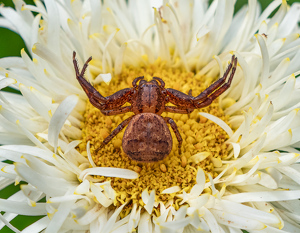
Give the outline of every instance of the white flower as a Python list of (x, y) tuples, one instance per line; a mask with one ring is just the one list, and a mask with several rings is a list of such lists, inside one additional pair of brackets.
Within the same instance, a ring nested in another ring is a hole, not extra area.
[[(14, 0), (16, 10), (1, 6), (0, 26), (9, 28), (22, 36), (30, 54), (22, 51), (20, 57), (0, 58), (0, 89), (9, 86), (19, 90), (23, 95), (0, 92), (0, 166), (0, 190), (24, 180), (20, 190), (7, 199), (0, 198), (0, 221), (0, 230), (5, 224), (14, 231), (20, 232), (9, 222), (18, 215), (44, 216), (21, 232), (131, 232), (137, 230), (141, 232), (240, 232), (243, 228), (249, 232), (299, 232), (300, 177), (299, 158), (300, 136), (300, 80), (300, 50), (299, 27), (300, 5), (296, 3), (289, 7), (285, 0), (274, 0), (262, 13), (257, 2), (253, 0), (234, 15), (234, 0), (213, 1), (211, 5), (204, 1), (165, 1), (162, 7), (151, 8), (150, 1), (122, 0), (100, 1), (96, 0), (74, 1), (51, 0), (35, 1), (35, 5), (26, 5), (22, 0)], [(196, 170), (195, 184), (186, 192), (179, 184), (165, 189), (161, 194), (173, 196), (166, 202), (158, 201), (158, 193), (153, 190), (144, 189), (138, 202), (116, 204), (118, 194), (108, 179), (100, 182), (98, 176), (113, 177), (134, 180), (140, 176), (137, 171), (111, 167), (97, 167), (88, 142), (85, 156), (75, 148), (81, 143), (82, 132), (80, 127), (87, 104), (87, 98), (76, 80), (72, 60), (73, 51), (77, 52), (78, 61), (81, 66), (90, 55), (94, 58), (85, 77), (96, 83), (113, 81), (116, 75), (121, 75), (127, 67), (146, 67), (160, 60), (167, 67), (189, 71), (205, 77), (222, 76), (228, 60), (235, 54), (239, 64), (230, 89), (219, 98), (219, 103), (228, 117), (230, 126), (217, 117), (204, 112), (200, 115), (215, 122), (228, 134), (229, 156), (223, 159), (212, 157), (208, 150), (190, 156), (184, 163), (199, 163), (210, 157), (214, 168), (212, 175), (201, 169)], [(130, 211), (121, 217), (121, 212), (130, 205)], [(281, 6), (274, 16), (268, 17), (278, 6)], [(47, 202), (37, 202), (45, 197)]]

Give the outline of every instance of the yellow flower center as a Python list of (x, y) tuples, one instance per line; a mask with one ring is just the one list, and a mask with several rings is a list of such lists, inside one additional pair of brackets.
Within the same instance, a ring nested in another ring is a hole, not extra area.
[[(209, 113), (220, 118), (228, 124), (228, 117), (223, 112), (216, 99), (209, 107), (194, 111), (190, 114), (164, 113), (161, 115), (172, 118), (177, 125), (183, 140), (182, 147), (182, 153), (178, 155), (178, 142), (172, 129), (169, 127), (173, 140), (173, 148), (170, 154), (162, 161), (150, 163), (143, 163), (132, 160), (122, 151), (122, 140), (125, 129), (122, 131), (105, 146), (95, 154), (95, 150), (99, 147), (104, 139), (123, 121), (134, 114), (132, 112), (128, 113), (111, 116), (105, 116), (88, 102), (84, 116), (84, 120), (82, 125), (83, 141), (79, 146), (79, 151), (86, 156), (86, 144), (90, 140), (92, 158), (96, 165), (100, 167), (112, 167), (123, 168), (133, 170), (140, 174), (138, 179), (130, 180), (121, 178), (101, 177), (97, 177), (99, 182), (110, 180), (112, 188), (116, 191), (116, 198), (113, 204), (117, 207), (124, 203), (128, 203), (121, 214), (124, 218), (130, 212), (134, 203), (143, 206), (144, 204), (141, 197), (141, 193), (146, 189), (150, 190), (155, 190), (155, 201), (166, 204), (170, 199), (174, 199), (174, 208), (179, 208), (178, 204), (181, 200), (175, 196), (185, 191), (189, 193), (191, 189), (196, 183), (196, 175), (199, 168), (203, 169), (205, 173), (215, 177), (219, 174), (215, 170), (216, 167), (221, 167), (221, 161), (227, 157), (228, 153), (227, 149), (228, 145), (224, 143), (229, 137), (224, 130), (213, 122), (199, 115), (199, 111)], [(168, 68), (162, 61), (157, 60), (155, 64), (143, 67), (124, 67), (121, 74), (113, 77), (109, 85), (103, 83), (94, 87), (104, 96), (111, 95), (117, 91), (131, 86), (133, 79), (140, 76), (144, 76), (146, 80), (151, 80), (152, 77), (159, 77), (163, 79), (167, 88), (172, 88), (187, 93), (192, 89), (192, 95), (195, 96), (200, 94), (216, 77), (203, 77), (190, 72), (186, 72), (178, 68)], [(162, 194), (162, 191), (173, 186), (179, 186), (181, 191), (170, 194)], [(209, 188), (204, 192), (210, 192)]]

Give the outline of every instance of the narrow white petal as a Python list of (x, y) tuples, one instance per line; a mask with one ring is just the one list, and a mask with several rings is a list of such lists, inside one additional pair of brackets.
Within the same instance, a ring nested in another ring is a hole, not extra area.
[(49, 223), (46, 228), (45, 233), (49, 233), (58, 232), (65, 220), (69, 214), (73, 205), (75, 202), (75, 200), (70, 200), (60, 204), (57, 210)]
[(66, 154), (72, 150), (82, 142), (81, 140), (75, 140), (73, 141), (72, 141), (68, 144), (67, 145), (64, 152)]
[(201, 112), (198, 114), (201, 115), (206, 118), (212, 121), (221, 127), (229, 136), (230, 138), (233, 134), (233, 131), (232, 130), (224, 121), (219, 118), (207, 113)]
[(238, 157), (240, 153), (240, 149), (241, 149), (239, 144), (237, 143), (230, 142), (231, 145), (233, 146), (234, 158), (237, 158)]
[(5, 7), (1, 6), (0, 8), (0, 12), (16, 29), (19, 34), (20, 34), (27, 46), (29, 45), (30, 37), (30, 28), (28, 24), (24, 20), (21, 15), (16, 12), (16, 11), (9, 7)]
[(182, 229), (189, 224), (191, 219), (189, 218), (191, 217), (187, 217), (176, 221), (166, 222), (161, 224), (161, 225), (163, 228), (161, 232), (168, 233), (166, 232), (171, 233), (172, 233), (177, 230), (180, 229)]
[(271, 176), (265, 173), (261, 172), (260, 174), (261, 180), (259, 181), (259, 185), (260, 184), (271, 189), (276, 189), (278, 188), (278, 184), (275, 179)]
[(5, 68), (5, 69), (11, 67), (24, 68), (26, 67), (23, 61), (20, 57), (3, 57), (5, 58), (0, 58), (0, 67)]
[(93, 168), (90, 168), (86, 169), (80, 174), (79, 179), (84, 180), (89, 175), (96, 175), (110, 177), (118, 177), (126, 179), (134, 179), (138, 178), (138, 173), (135, 172), (127, 169), (116, 168), (108, 167), (97, 167)]
[(16, 228), (8, 221), (4, 218), (2, 214), (0, 212), (0, 221), (2, 221), (8, 228), (17, 233), (20, 233), (20, 231)]
[(77, 223), (81, 225), (85, 225), (90, 224), (100, 215), (104, 212), (105, 207), (103, 207), (99, 204), (95, 204), (95, 206), (90, 210), (85, 213), (81, 218), (77, 219)]
[(58, 137), (61, 129), (70, 114), (76, 105), (78, 101), (78, 97), (74, 95), (71, 95), (66, 98), (59, 106), (53, 115), (50, 121), (49, 128), (49, 144), (54, 147), (56, 152), (58, 142)]
[(91, 185), (91, 189), (92, 193), (96, 196), (95, 197), (100, 204), (105, 207), (109, 207), (113, 202), (113, 200), (108, 198), (105, 194), (104, 196), (103, 189), (101, 187), (97, 186), (92, 183)]
[(104, 81), (108, 86), (110, 82), (112, 77), (111, 74), (112, 73), (108, 73), (106, 74), (100, 74), (95, 78), (96, 79), (92, 82), (96, 84), (101, 82)]
[(88, 158), (88, 159), (93, 168), (97, 167), (96, 166), (96, 165), (93, 160), (92, 157), (90, 150), (90, 142), (89, 140), (86, 147)]
[(29, 206), (26, 202), (18, 201), (14, 201), (2, 199), (0, 199), (0, 201), (1, 211), (23, 215), (34, 216), (42, 215), (46, 215), (47, 213), (45, 206), (47, 204), (43, 203), (37, 203), (35, 207)]
[(15, 84), (18, 82), (14, 79), (10, 78), (5, 78), (1, 80), (0, 81), (0, 90), (10, 85)]
[(77, 186), (75, 190), (74, 194), (78, 195), (83, 194), (85, 194), (89, 192), (90, 184), (88, 180), (84, 180), (84, 181), (80, 183), (81, 184)]
[(45, 229), (48, 225), (50, 221), (50, 220), (48, 216), (46, 216), (42, 218), (30, 225), (24, 229), (23, 228), (22, 233), (27, 233), (40, 232)]
[(281, 191), (261, 192), (254, 192), (244, 193), (234, 194), (223, 197), (226, 200), (243, 203), (243, 202), (262, 201), (270, 202), (275, 201), (291, 200), (295, 200), (299, 198), (300, 192), (299, 190), (291, 191)]
[(53, 197), (49, 199), (48, 199), (47, 203), (57, 203), (66, 202), (74, 200), (83, 199), (88, 200), (86, 201), (91, 202), (89, 198), (85, 196), (79, 195), (64, 195), (66, 196), (57, 197)]
[(149, 198), (145, 206), (144, 207), (149, 214), (151, 214), (153, 209), (153, 207), (155, 200), (155, 190), (152, 190), (150, 193)]
[(122, 210), (123, 208), (126, 204), (126, 203), (124, 204), (114, 211), (113, 215), (111, 216), (105, 225), (102, 231), (105, 232), (110, 232), (112, 230), (116, 220), (118, 216)]
[(279, 167), (278, 170), (292, 179), (299, 184), (300, 184), (300, 173), (298, 169), (298, 167), (292, 168), (294, 167), (285, 166), (287, 167)]
[(193, 162), (197, 164), (198, 163), (199, 163), (204, 160), (212, 154), (209, 152), (201, 152), (199, 153), (198, 153), (192, 156), (188, 159), (188, 162)]
[(217, 233), (221, 233), (221, 231), (219, 225), (214, 216), (207, 208), (203, 207), (201, 208), (204, 210), (205, 216), (204, 214), (203, 218), (206, 222), (208, 225), (211, 232)]
[(21, 122), (17, 120), (17, 122), (16, 122), (19, 128), (23, 131), (24, 135), (26, 135), (27, 138), (38, 147), (44, 149), (44, 150), (48, 150), (48, 148), (39, 141), (30, 131), (23, 126)]
[(24, 180), (29, 182), (40, 190), (44, 192), (46, 194), (52, 196), (58, 196), (63, 195), (66, 189), (68, 188), (72, 188), (74, 186), (62, 178), (56, 178), (51, 176), (47, 176), (39, 173), (33, 170), (25, 165), (21, 163), (16, 163), (15, 165), (18, 175), (22, 177)]
[[(36, 43), (33, 47), (32, 49), (33, 53), (47, 61), (52, 68), (53, 66), (53, 70), (59, 77), (63, 77), (68, 81), (69, 81), (71, 85), (76, 81), (73, 74), (74, 74), (72, 68), (66, 65), (65, 65), (60, 56), (59, 56), (52, 51), (43, 44), (39, 43)], [(71, 58), (71, 52), (70, 54), (70, 60)]]
[(2, 145), (5, 145), (10, 144), (10, 145), (14, 144), (19, 145), (17, 144), (26, 145), (33, 145), (32, 141), (28, 139), (25, 135), (15, 134), (17, 133), (12, 133), (0, 132), (0, 140)]
[(168, 188), (162, 191), (161, 193), (164, 194), (169, 194), (178, 192), (182, 189), (178, 186), (174, 186), (169, 188)]
[(224, 225), (232, 226), (232, 227), (245, 229), (248, 230), (261, 230), (265, 228), (267, 226), (261, 222), (257, 221), (259, 220), (254, 220), (236, 215), (219, 210), (211, 210), (211, 211), (215, 217), (218, 222)]

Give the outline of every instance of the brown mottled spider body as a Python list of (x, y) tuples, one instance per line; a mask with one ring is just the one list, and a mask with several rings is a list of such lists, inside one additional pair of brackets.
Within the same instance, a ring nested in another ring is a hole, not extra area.
[[(77, 53), (73, 52), (73, 61), (76, 73), (76, 77), (83, 89), (86, 93), (92, 105), (99, 109), (105, 115), (114, 115), (129, 112), (133, 112), (135, 115), (128, 118), (118, 125), (107, 138), (105, 138), (101, 146), (96, 152), (103, 147), (127, 125), (123, 138), (122, 145), (124, 151), (131, 159), (143, 162), (152, 162), (161, 160), (167, 156), (171, 151), (172, 147), (172, 138), (168, 127), (166, 123), (170, 125), (175, 134), (178, 141), (178, 149), (180, 155), (181, 149), (182, 139), (175, 122), (171, 118), (159, 116), (165, 111), (169, 112), (185, 114), (191, 113), (195, 109), (203, 108), (211, 104), (213, 100), (229, 88), (235, 72), (237, 64), (237, 58), (233, 55), (230, 63), (222, 78), (215, 82), (196, 97), (191, 96), (191, 90), (188, 95), (176, 90), (169, 88), (165, 88), (165, 84), (162, 79), (155, 77), (149, 82), (145, 81), (143, 77), (138, 77), (132, 81), (132, 88), (126, 88), (106, 97), (102, 96), (84, 77), (84, 73), (87, 67), (91, 57), (86, 61), (80, 73), (75, 57)], [(171, 103), (176, 106), (167, 106), (166, 103)], [(126, 103), (130, 103), (130, 106), (122, 106)], [(227, 83), (226, 80), (230, 72)]]
[(141, 113), (133, 116), (127, 127), (123, 136), (122, 146), (124, 151), (130, 158), (134, 160), (143, 162), (148, 161), (158, 161), (163, 159), (167, 155), (171, 152), (172, 148), (172, 137), (168, 127), (166, 123), (162, 117), (153, 113)]

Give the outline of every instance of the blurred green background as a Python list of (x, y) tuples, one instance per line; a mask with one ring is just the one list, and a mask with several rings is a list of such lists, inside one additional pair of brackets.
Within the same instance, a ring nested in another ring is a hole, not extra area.
[[(26, 49), (23, 41), (19, 35), (7, 29), (0, 27), (0, 58), (10, 56), (20, 56), (20, 52), (22, 48)], [(27, 226), (41, 217), (33, 217), (19, 216), (10, 222), (20, 230), (24, 229)], [(7, 188), (3, 190), (0, 190), (0, 198), (7, 198), (11, 195), (19, 190), (19, 185), (17, 186), (12, 185)], [(235, 8), (235, 12), (239, 9), (245, 4), (247, 4), (247, 0), (237, 0)], [(266, 6), (272, 2), (272, 0), (259, 0), (262, 6), (262, 10), (266, 8)], [(14, 7), (13, 0), (3, 0), (5, 1), (0, 1), (0, 3), (6, 5), (4, 6), (9, 6)], [(9, 233), (14, 232), (5, 226), (0, 232), (3, 233)], [(287, 2), (290, 5), (295, 2), (300, 2), (300, 0), (291, 0)], [(28, 4), (34, 4), (32, 0), (26, 0), (25, 2)], [(6, 88), (5, 91), (11, 91), (11, 88)], [(3, 214), (3, 212), (0, 213)], [(0, 209), (1, 211), (1, 206)]]

